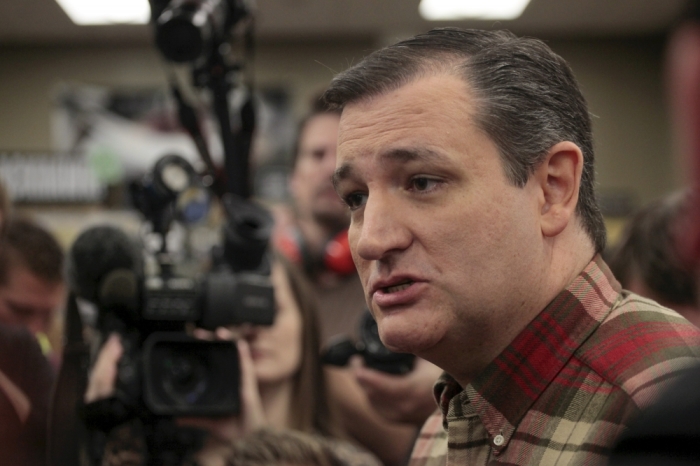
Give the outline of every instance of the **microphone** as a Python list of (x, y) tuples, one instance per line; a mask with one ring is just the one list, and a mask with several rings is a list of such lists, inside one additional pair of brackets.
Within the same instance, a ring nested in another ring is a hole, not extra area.
[(120, 321), (128, 326), (140, 321), (141, 295), (141, 285), (143, 274), (143, 262), (141, 253), (134, 242), (123, 231), (111, 226), (96, 226), (88, 229), (79, 235), (73, 244), (67, 258), (68, 267), (67, 272), (69, 286), (75, 295), (96, 305), (98, 309), (98, 327), (107, 331), (121, 329)]
[(118, 364), (115, 385), (115, 394), (111, 397), (85, 405), (81, 412), (82, 419), (89, 431), (113, 427), (129, 419), (133, 414), (132, 410), (139, 406), (141, 395), (140, 373), (136, 369), (138, 365), (138, 351), (142, 338), (138, 328), (140, 318), (143, 275), (143, 259), (137, 244), (118, 228), (110, 226), (94, 226), (82, 232), (72, 245), (67, 258), (67, 274), (69, 285), (73, 294), (94, 304), (97, 308), (96, 328), (100, 334), (98, 348), (102, 346), (111, 333), (119, 334), (123, 352)]
[(96, 226), (88, 229), (79, 235), (71, 247), (67, 260), (67, 275), (70, 288), (77, 296), (93, 303), (103, 310), (113, 310), (128, 320), (137, 319), (139, 308), (139, 284), (143, 275), (143, 261), (140, 251), (131, 239), (119, 229), (111, 226)]

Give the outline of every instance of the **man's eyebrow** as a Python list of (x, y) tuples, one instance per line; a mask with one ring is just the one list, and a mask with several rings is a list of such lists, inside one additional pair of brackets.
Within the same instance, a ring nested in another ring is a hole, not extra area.
[(404, 148), (396, 148), (385, 153), (380, 156), (381, 161), (405, 162), (416, 161), (425, 161), (425, 162), (438, 160), (443, 158), (439, 153), (427, 148), (412, 148), (408, 149)]
[(332, 182), (335, 190), (337, 191), (339, 186), (340, 182), (352, 176), (353, 169), (351, 165), (345, 163), (337, 168), (332, 176)]
[[(441, 154), (430, 149), (424, 148), (396, 148), (379, 155), (379, 163), (393, 162), (396, 163), (406, 163), (414, 161), (423, 161), (427, 162), (440, 160), (445, 158)], [(338, 168), (334, 173), (332, 179), (334, 187), (337, 189), (340, 182), (351, 177), (354, 170), (352, 165), (345, 163)]]

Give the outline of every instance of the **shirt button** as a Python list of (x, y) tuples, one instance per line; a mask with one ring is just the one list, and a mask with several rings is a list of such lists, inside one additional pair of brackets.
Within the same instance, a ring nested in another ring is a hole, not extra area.
[(498, 434), (493, 438), (493, 442), (495, 446), (499, 446), (503, 445), (505, 440), (503, 436), (504, 435)]

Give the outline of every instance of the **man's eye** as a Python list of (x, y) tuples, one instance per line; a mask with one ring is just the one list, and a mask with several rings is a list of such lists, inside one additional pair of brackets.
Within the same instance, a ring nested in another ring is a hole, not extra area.
[(413, 177), (410, 182), (411, 188), (417, 191), (428, 191), (434, 189), (440, 181), (431, 178), (425, 177)]
[(354, 192), (344, 197), (345, 202), (352, 211), (362, 206), (366, 201), (368, 195), (358, 192)]

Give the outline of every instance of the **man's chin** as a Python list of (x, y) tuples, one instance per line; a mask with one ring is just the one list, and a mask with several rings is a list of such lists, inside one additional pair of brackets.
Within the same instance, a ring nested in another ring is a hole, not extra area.
[(380, 331), (380, 337), (384, 345), (391, 351), (401, 353), (410, 353), (418, 355), (423, 354), (435, 346), (439, 339), (432, 335), (427, 335), (418, 329), (394, 329), (386, 327)]

